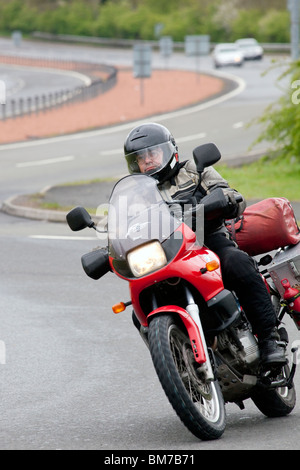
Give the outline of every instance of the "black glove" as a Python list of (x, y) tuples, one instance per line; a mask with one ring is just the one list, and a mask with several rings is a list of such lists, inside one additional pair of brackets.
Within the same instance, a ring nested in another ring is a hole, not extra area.
[(238, 202), (236, 198), (234, 193), (230, 192), (229, 191), (226, 195), (226, 196), (228, 200), (228, 205), (224, 215), (226, 215), (226, 218), (234, 218), (237, 216), (238, 212)]

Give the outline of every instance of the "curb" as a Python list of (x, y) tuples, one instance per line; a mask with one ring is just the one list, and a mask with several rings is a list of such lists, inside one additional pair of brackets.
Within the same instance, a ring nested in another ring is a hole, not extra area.
[[(57, 210), (41, 209), (16, 204), (13, 202), (21, 196), (19, 195), (17, 196), (13, 196), (8, 199), (2, 203), (2, 206), (0, 206), (0, 211), (9, 215), (30, 219), (42, 221), (62, 223), (66, 223), (66, 216), (69, 211), (61, 211)], [(92, 214), (93, 222), (98, 223), (102, 221), (103, 217), (95, 214)], [(48, 188), (51, 189), (51, 187)]]
[(44, 209), (40, 209), (14, 204), (15, 199), (20, 196), (13, 196), (2, 203), (1, 211), (9, 215), (31, 219), (38, 220), (53, 222), (62, 222), (66, 223), (66, 216), (67, 212), (61, 211), (57, 211)]

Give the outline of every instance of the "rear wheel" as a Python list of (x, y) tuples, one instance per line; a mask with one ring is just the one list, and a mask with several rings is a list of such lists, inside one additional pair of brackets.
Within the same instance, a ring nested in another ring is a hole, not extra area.
[(205, 382), (202, 374), (196, 371), (198, 366), (195, 360), (188, 335), (177, 323), (175, 317), (171, 314), (161, 316), (155, 317), (151, 322), (149, 328), (149, 346), (154, 366), (162, 386), (170, 402), (177, 414), (188, 429), (197, 437), (203, 440), (217, 439), (223, 434), (225, 427), (225, 406), (218, 382)]
[[(274, 390), (259, 390), (255, 391), (251, 398), (257, 407), (262, 413), (268, 417), (280, 417), (288, 415), (294, 409), (296, 401), (296, 394), (294, 384), (292, 384), (292, 388), (284, 387), (280, 387)], [(283, 367), (281, 374), (281, 378), (283, 377), (288, 378), (290, 373), (289, 365)]]

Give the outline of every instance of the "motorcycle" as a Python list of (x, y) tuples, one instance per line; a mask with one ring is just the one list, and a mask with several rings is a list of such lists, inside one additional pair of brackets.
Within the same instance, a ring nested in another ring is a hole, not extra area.
[[(295, 406), (296, 396), (293, 380), (296, 368), (296, 349), (293, 350), (293, 363), (264, 370), (261, 366), (257, 339), (234, 292), (224, 289), (219, 258), (203, 244), (203, 227), (206, 220), (221, 215), (230, 202), (221, 189), (217, 189), (207, 196), (195, 207), (182, 200), (165, 201), (158, 190), (156, 179), (143, 174), (125, 176), (116, 183), (110, 196), (107, 223), (108, 248), (97, 249), (82, 256), (81, 260), (85, 274), (94, 279), (99, 279), (109, 271), (128, 282), (130, 297), (128, 302), (120, 302), (112, 307), (115, 313), (121, 312), (131, 305), (133, 322), (149, 349), (156, 373), (167, 397), (177, 414), (189, 431), (202, 441), (220, 438), (224, 432), (226, 424), (225, 404), (231, 402), (243, 409), (245, 400), (252, 399), (260, 411), (267, 416), (284, 416), (290, 413)], [(194, 149), (193, 154), (199, 173), (220, 159), (220, 154), (214, 144), (205, 144)], [(291, 312), (290, 301), (279, 292), (265, 269), (262, 273), (281, 323), (284, 314)], [(76, 207), (67, 214), (67, 221), (73, 232), (89, 227), (102, 232), (84, 208)], [(278, 341), (284, 348), (288, 347), (288, 336), (285, 328), (278, 328)]]

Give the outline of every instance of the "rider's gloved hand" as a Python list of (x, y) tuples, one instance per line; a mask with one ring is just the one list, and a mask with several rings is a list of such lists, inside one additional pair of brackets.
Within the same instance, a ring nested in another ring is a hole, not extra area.
[(246, 206), (246, 203), (244, 199), (240, 193), (231, 188), (223, 188), (223, 191), (227, 199), (228, 203), (225, 213), (226, 218), (234, 218), (242, 214)]

